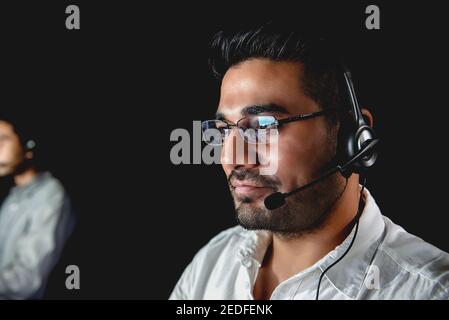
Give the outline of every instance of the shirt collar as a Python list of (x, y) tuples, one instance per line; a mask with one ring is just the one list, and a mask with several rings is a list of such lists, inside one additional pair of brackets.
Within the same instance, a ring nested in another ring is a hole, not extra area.
[[(326, 272), (327, 279), (338, 289), (350, 297), (355, 298), (360, 290), (363, 284), (370, 267), (372, 259), (383, 238), (385, 228), (385, 224), (379, 208), (368, 190), (364, 190), (365, 205), (360, 218), (356, 238), (352, 247), (343, 259)], [(327, 261), (320, 267), (322, 270), (335, 261), (332, 259), (337, 259), (345, 252), (351, 241), (354, 235), (355, 226), (349, 236), (345, 239), (341, 245), (335, 249), (336, 253), (334, 258)]]
[[(365, 188), (363, 194), (365, 201), (365, 205), (360, 218), (357, 234), (352, 247), (348, 252), (345, 257), (326, 272), (325, 277), (338, 289), (350, 297), (355, 298), (360, 290), (375, 252), (381, 241), (385, 226), (380, 210), (370, 192)], [(260, 267), (266, 251), (272, 240), (272, 232), (264, 230), (252, 230), (246, 233), (246, 237), (243, 242), (237, 254), (238, 259), (244, 264), (250, 259), (256, 260)], [(318, 268), (324, 270), (335, 261), (346, 251), (352, 240), (355, 230), (355, 226), (351, 232), (343, 242), (312, 266), (301, 272), (302, 275)]]
[(23, 194), (27, 196), (27, 197), (31, 196), (34, 192), (35, 189), (40, 186), (43, 181), (47, 179), (51, 176), (50, 172), (46, 171), (42, 172), (38, 172), (36, 176), (27, 184), (22, 186), (14, 186), (11, 190), (12, 193), (17, 194)]

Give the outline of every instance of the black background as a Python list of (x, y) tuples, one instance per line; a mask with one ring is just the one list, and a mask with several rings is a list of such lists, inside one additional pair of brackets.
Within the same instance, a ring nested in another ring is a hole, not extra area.
[[(13, 107), (26, 114), (31, 124), (39, 128), (41, 148), (53, 173), (62, 180), (72, 197), (79, 218), (78, 226), (51, 277), (47, 294), (47, 298), (167, 298), (184, 268), (199, 248), (220, 231), (236, 224), (226, 181), (219, 165), (173, 165), (170, 161), (170, 133), (177, 128), (192, 130), (192, 120), (209, 119), (217, 107), (219, 89), (208, 70), (208, 43), (214, 33), (223, 28), (276, 18), (296, 20), (339, 40), (351, 67), (360, 103), (373, 111), (375, 128), (382, 140), (381, 156), (368, 179), (368, 187), (385, 215), (406, 229), (447, 252), (449, 248), (445, 197), (447, 128), (446, 114), (448, 55), (445, 42), (447, 36), (443, 6), (426, 2), (396, 1), (392, 3), (359, 1), (283, 2), (203, 2), (157, 3), (138, 1), (52, 1), (31, 1), (0, 4), (1, 62), (1, 108)], [(81, 289), (75, 292), (65, 289), (65, 267), (69, 264), (79, 265), (81, 272)], [(81, 9), (81, 30), (66, 30), (65, 6), (76, 3)], [(365, 25), (365, 7), (370, 4), (380, 5), (381, 30), (366, 30)]]

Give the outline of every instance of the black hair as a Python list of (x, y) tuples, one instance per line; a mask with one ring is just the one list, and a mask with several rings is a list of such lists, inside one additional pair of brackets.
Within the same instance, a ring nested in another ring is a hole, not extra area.
[(31, 121), (30, 117), (25, 117), (25, 115), (18, 111), (10, 110), (6, 110), (4, 109), (0, 111), (0, 121), (3, 121), (11, 125), (14, 131), (17, 135), (22, 146), (25, 148), (26, 143), (30, 140), (35, 140), (35, 135)]
[(213, 74), (220, 82), (228, 69), (244, 61), (256, 58), (263, 58), (275, 61), (296, 61), (303, 64), (303, 73), (300, 77), (301, 85), (306, 95), (312, 99), (323, 109), (336, 107), (340, 104), (339, 93), (339, 79), (338, 74), (341, 62), (335, 47), (332, 42), (316, 35), (302, 33), (294, 30), (290, 27), (278, 22), (271, 21), (255, 27), (230, 31), (220, 31), (213, 38), (211, 44), (212, 53), (209, 60), (210, 66)]

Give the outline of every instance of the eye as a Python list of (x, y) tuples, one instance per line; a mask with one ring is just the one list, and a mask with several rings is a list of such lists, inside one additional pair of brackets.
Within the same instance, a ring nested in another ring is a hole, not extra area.
[(277, 122), (276, 118), (273, 116), (258, 116), (257, 119), (258, 125), (257, 123), (258, 129), (269, 129), (276, 128)]
[(217, 128), (222, 135), (225, 136), (228, 134), (230, 129), (227, 127), (220, 127), (218, 128)]
[(209, 144), (218, 145), (222, 144), (224, 138), (228, 136), (231, 129), (229, 124), (221, 120), (207, 120), (202, 122), (201, 126), (203, 135), (203, 141)]

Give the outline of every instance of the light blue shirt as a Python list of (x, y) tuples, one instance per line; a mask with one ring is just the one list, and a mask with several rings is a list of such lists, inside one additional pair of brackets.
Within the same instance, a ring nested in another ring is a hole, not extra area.
[(28, 185), (13, 187), (0, 208), (0, 299), (32, 299), (41, 298), (44, 292), (48, 276), (58, 259), (64, 243), (74, 227), (74, 220), (69, 199), (61, 183), (48, 172), (39, 173)]

